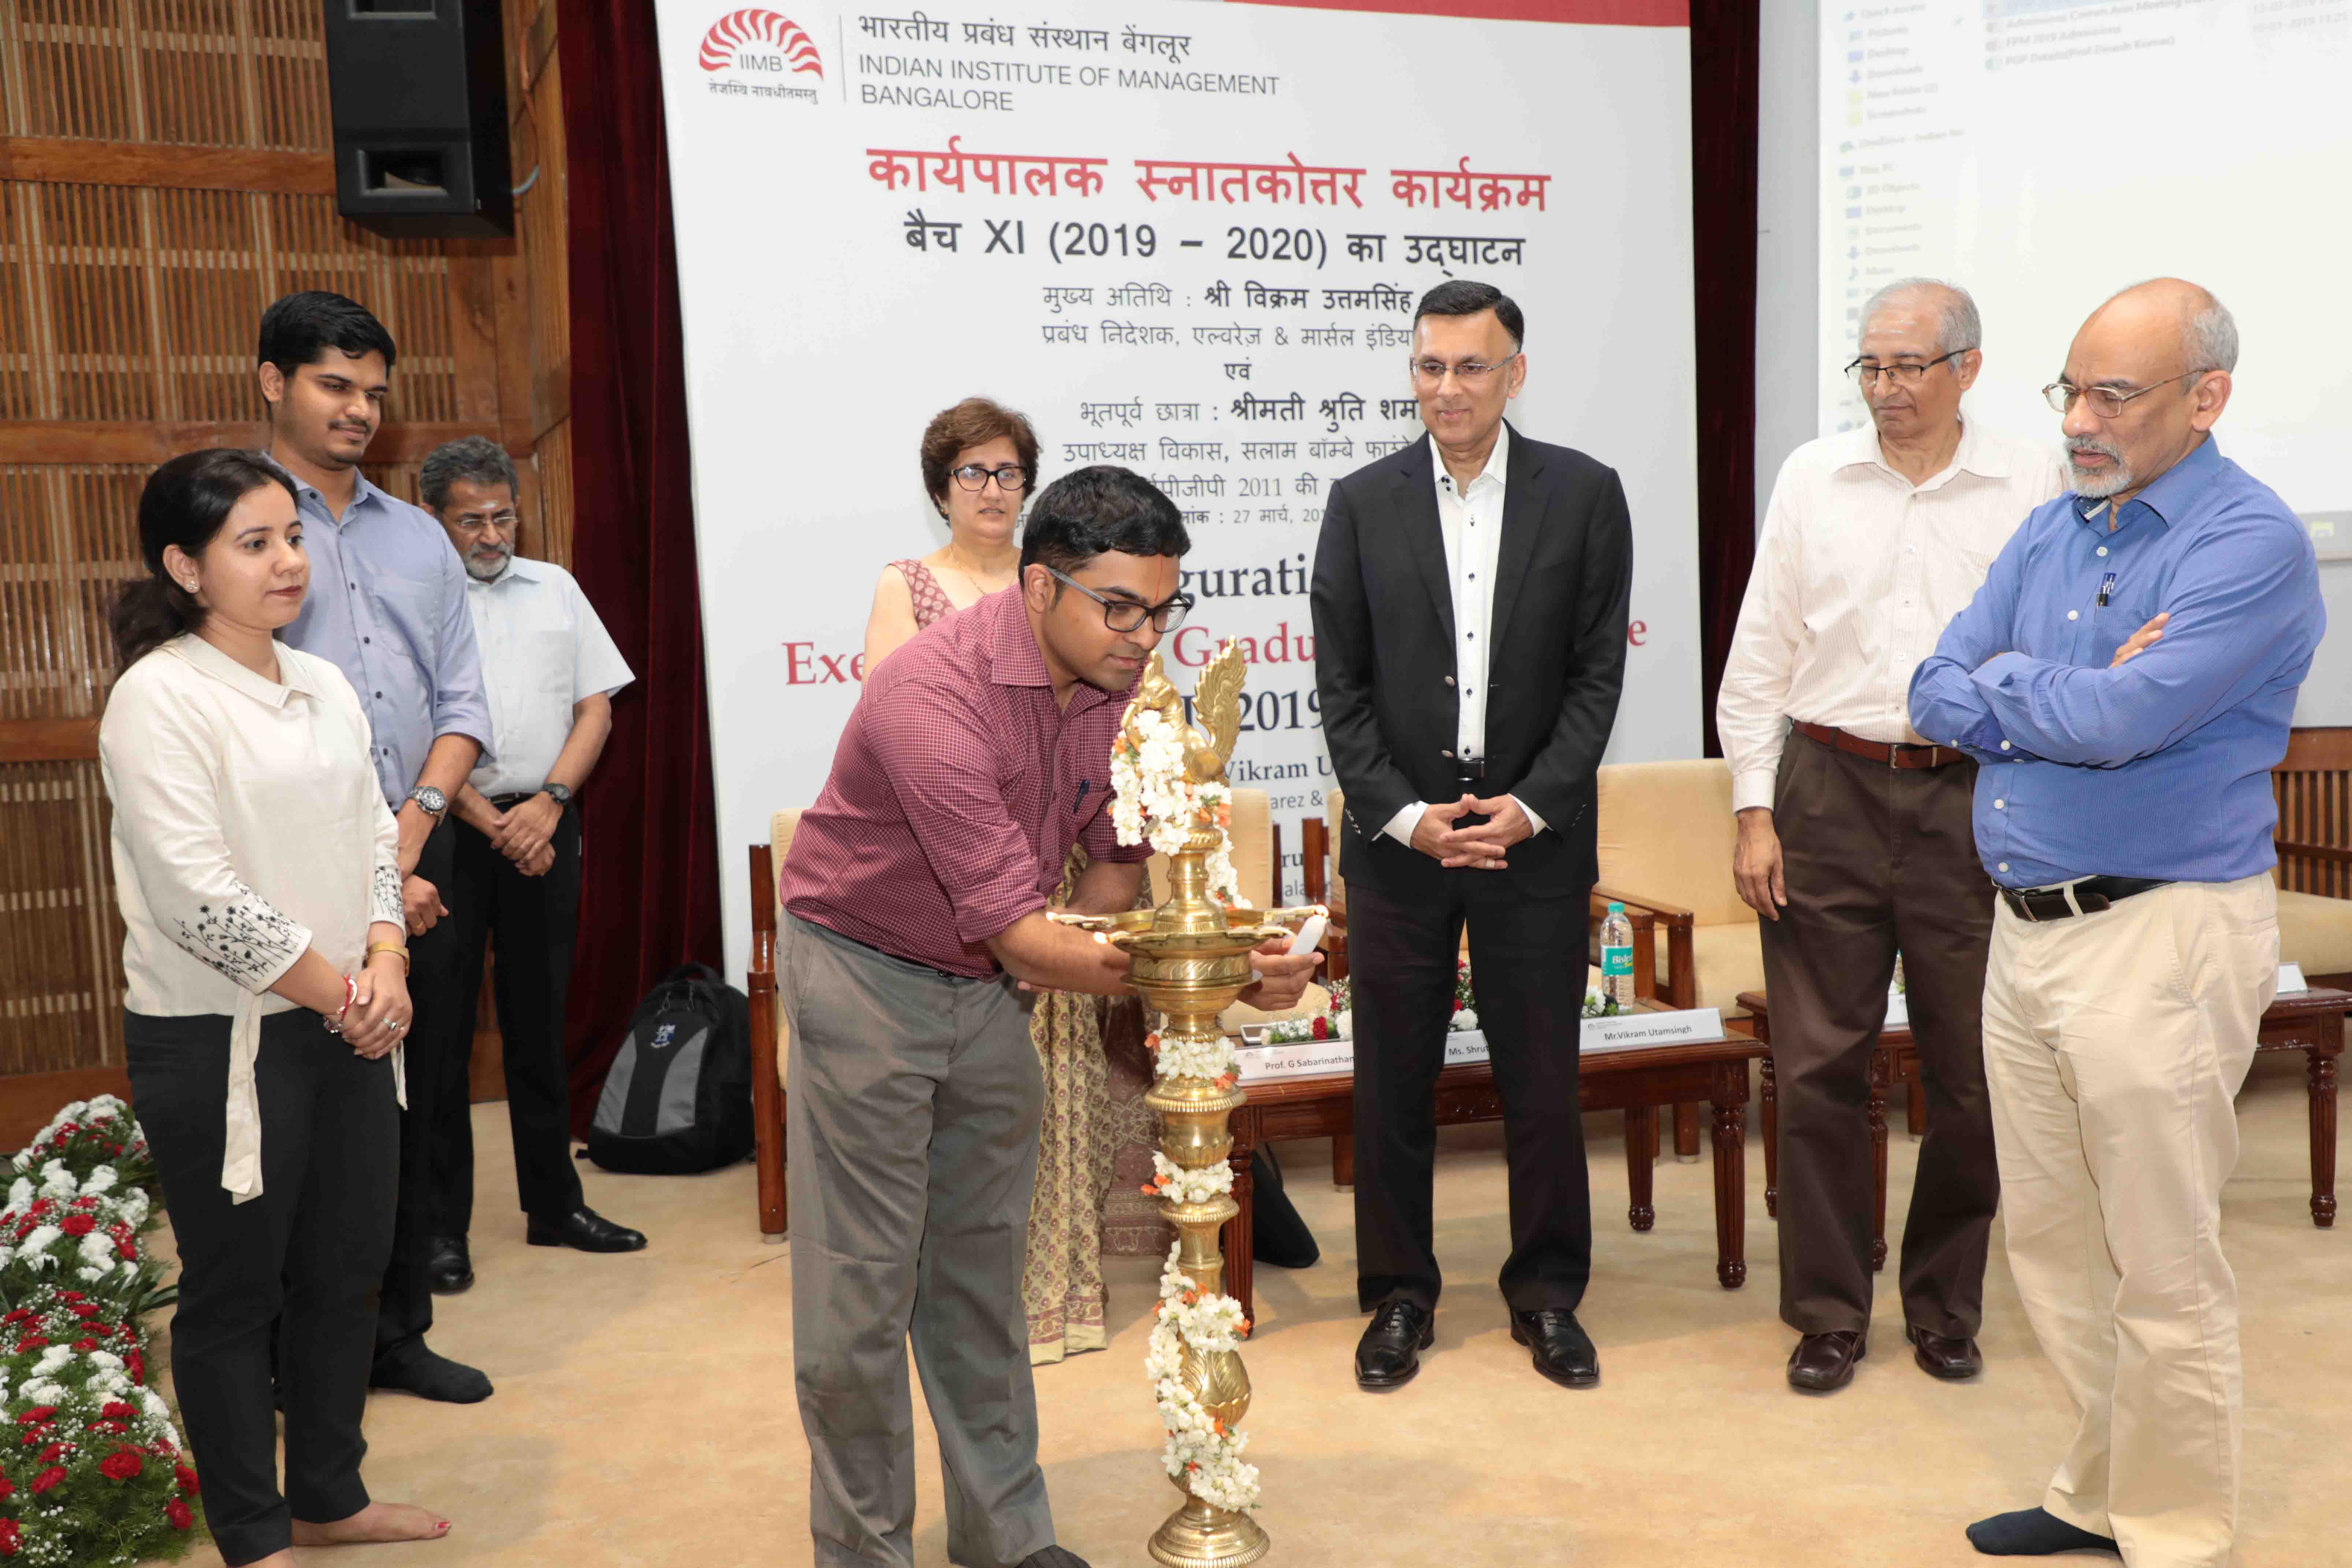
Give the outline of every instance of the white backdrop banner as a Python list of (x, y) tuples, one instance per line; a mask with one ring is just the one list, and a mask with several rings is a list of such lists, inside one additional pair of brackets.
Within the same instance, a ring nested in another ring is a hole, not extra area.
[(1624, 476), (1637, 539), (1629, 663), (1612, 758), (1690, 757), (1700, 750), (1690, 285), (1688, 37), (1679, 0), (1490, 0), (1538, 21), (1133, 0), (852, 10), (833, 0), (778, 0), (786, 11), (659, 0), (730, 972), (740, 975), (749, 944), (743, 847), (766, 837), (772, 810), (814, 800), (860, 686), (863, 629), (879, 570), (944, 542), (918, 472), (919, 437), (937, 410), (977, 394), (1025, 411), (1039, 432), (1043, 481), (1097, 461), (1123, 464), (1156, 481), (1188, 515), (1192, 619), (1163, 646), (1180, 685), (1230, 637), (1252, 660), (1234, 783), (1269, 790), (1297, 892), (1297, 821), (1319, 811), (1329, 774), (1320, 739), (1307, 583), (1329, 481), (1421, 436), (1406, 367), (1412, 307), (1448, 277), (1492, 281), (1526, 311), (1529, 379), (1511, 417), (1529, 436), (1586, 449)]

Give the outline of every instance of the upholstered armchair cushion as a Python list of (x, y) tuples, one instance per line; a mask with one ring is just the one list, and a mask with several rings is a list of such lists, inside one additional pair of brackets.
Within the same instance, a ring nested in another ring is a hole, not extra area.
[(1728, 767), (1720, 758), (1606, 765), (1598, 770), (1599, 873), (1601, 885), (1691, 910), (1696, 926), (1753, 924), (1759, 917), (1739, 900), (1732, 872), (1737, 834)]
[(2282, 889), (2277, 895), (2282, 961), (2299, 964), (2306, 976), (2332, 975), (2352, 972), (2352, 900)]
[[(1736, 999), (1742, 991), (1760, 992), (1766, 989), (1759, 921), (1751, 918), (1748, 921), (1693, 927), (1693, 962), (1696, 1007), (1719, 1007), (1727, 1017), (1747, 1016)], [(1663, 996), (1667, 978), (1662, 942), (1657, 977)]]

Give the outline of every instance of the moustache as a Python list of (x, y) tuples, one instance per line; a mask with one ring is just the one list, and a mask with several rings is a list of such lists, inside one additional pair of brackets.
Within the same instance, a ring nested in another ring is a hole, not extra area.
[(2065, 442), (2065, 448), (2070, 456), (2089, 454), (2105, 457), (2118, 463), (2123, 461), (2124, 455), (2116, 445), (2092, 437), (2068, 437)]

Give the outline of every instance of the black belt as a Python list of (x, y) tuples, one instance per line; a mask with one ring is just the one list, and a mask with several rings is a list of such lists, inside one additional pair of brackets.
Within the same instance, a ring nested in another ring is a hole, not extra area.
[(1483, 759), (1456, 758), (1454, 763), (1457, 778), (1463, 782), (1484, 781), (1487, 776), (1487, 763)]
[(497, 809), (505, 810), (531, 799), (540, 792), (522, 792), (490, 797), (489, 803)]
[(2151, 879), (2094, 876), (2058, 889), (2015, 890), (1995, 885), (2002, 900), (2018, 918), (2032, 922), (2053, 921), (2103, 910), (2122, 899), (2169, 885), (2170, 879)]

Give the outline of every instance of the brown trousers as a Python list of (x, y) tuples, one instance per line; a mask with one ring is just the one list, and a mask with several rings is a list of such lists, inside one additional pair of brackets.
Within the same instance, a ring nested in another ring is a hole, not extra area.
[(1787, 907), (1761, 926), (1779, 1098), (1779, 1237), (1782, 1320), (1803, 1333), (1867, 1330), (1873, 1297), (1874, 1158), (1867, 1121), (1868, 1075), (1898, 948), (1929, 1116), (1900, 1249), (1900, 1286), (1907, 1322), (1939, 1336), (1973, 1337), (1979, 1325), (1990, 1230), (2000, 1192), (1979, 1029), (1995, 898), (1974, 847), (1971, 812), (1975, 763), (1964, 761), (1937, 770), (1895, 770), (1790, 732), (1777, 777), (1774, 817), (1783, 853)]

